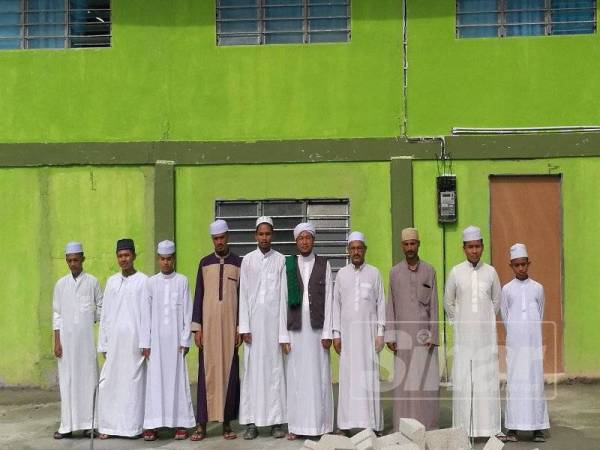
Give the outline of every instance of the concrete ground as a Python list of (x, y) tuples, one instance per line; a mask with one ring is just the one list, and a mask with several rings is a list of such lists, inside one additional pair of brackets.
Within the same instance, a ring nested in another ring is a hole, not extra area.
[[(90, 440), (79, 437), (57, 441), (52, 438), (53, 432), (57, 429), (60, 409), (57, 390), (0, 388), (0, 448), (13, 450), (91, 449)], [(600, 385), (588, 383), (565, 383), (557, 386), (548, 386), (547, 392), (551, 424), (550, 436), (546, 443), (535, 444), (527, 440), (505, 445), (504, 450), (520, 449), (559, 450), (600, 450)], [(120, 450), (125, 449), (193, 449), (197, 448), (212, 449), (274, 449), (301, 448), (303, 440), (290, 442), (283, 439), (276, 440), (270, 437), (267, 429), (261, 429), (261, 436), (253, 441), (246, 441), (240, 438), (232, 441), (224, 441), (221, 436), (221, 427), (217, 424), (208, 427), (209, 437), (202, 442), (178, 441), (171, 440), (172, 432), (167, 430), (159, 432), (161, 439), (152, 443), (141, 440), (113, 439), (104, 441), (94, 440), (94, 449)], [(441, 404), (441, 427), (451, 427), (451, 404), (447, 390), (443, 390)], [(384, 400), (384, 405), (387, 433), (391, 428), (391, 403)], [(475, 443), (475, 449), (483, 448), (485, 441)], [(234, 430), (241, 431), (241, 427), (234, 422)], [(525, 434), (524, 439), (530, 438)]]

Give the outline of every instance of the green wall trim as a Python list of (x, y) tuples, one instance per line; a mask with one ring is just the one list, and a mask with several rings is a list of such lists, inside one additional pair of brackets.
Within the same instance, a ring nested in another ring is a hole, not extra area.
[[(160, 160), (156, 162), (155, 168), (154, 185), (154, 244), (164, 240), (175, 240), (175, 165), (173, 161)], [(160, 270), (156, 261), (155, 266), (157, 271)]]
[(393, 264), (398, 263), (403, 257), (401, 249), (401, 229), (413, 226), (413, 186), (412, 163), (411, 159), (405, 158), (391, 158), (390, 167), (391, 214), (392, 230), (392, 252)]
[(334, 162), (389, 161), (392, 156), (407, 156), (430, 159), (439, 151), (439, 144), (432, 141), (414, 142), (399, 138), (385, 138), (377, 139), (366, 138), (362, 139), (328, 139), (242, 142), (178, 142), (170, 141), (115, 143), (68, 143), (0, 144), (0, 167), (18, 167), (56, 165), (152, 165), (159, 160), (170, 160), (179, 165), (244, 164), (258, 164), (301, 162)]
[[(265, 164), (304, 162), (338, 162), (387, 161), (395, 157), (408, 157), (419, 160), (434, 160), (441, 150), (440, 138), (426, 138), (419, 140), (409, 140), (400, 138), (387, 138), (326, 139), (241, 142), (178, 142), (170, 141), (111, 143), (68, 143), (0, 144), (0, 167), (66, 166), (71, 165), (153, 165), (160, 160), (168, 160), (180, 165)], [(527, 159), (588, 156), (600, 156), (600, 132), (504, 135), (445, 136), (446, 149), (454, 159)]]

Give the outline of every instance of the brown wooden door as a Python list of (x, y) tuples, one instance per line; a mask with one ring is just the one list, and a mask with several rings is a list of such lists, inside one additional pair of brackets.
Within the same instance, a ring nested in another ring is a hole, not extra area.
[[(490, 176), (491, 253), (492, 263), (499, 275), (502, 285), (514, 278), (509, 265), (509, 247), (517, 242), (526, 244), (531, 263), (529, 276), (544, 285), (545, 303), (543, 333), (544, 355), (544, 373), (560, 373), (564, 372), (563, 359), (563, 319), (562, 296), (562, 220), (561, 197), (561, 177), (556, 175), (528, 176), (506, 176)], [(503, 326), (498, 326), (501, 371), (505, 372), (505, 354), (503, 349), (505, 342), (505, 331)]]

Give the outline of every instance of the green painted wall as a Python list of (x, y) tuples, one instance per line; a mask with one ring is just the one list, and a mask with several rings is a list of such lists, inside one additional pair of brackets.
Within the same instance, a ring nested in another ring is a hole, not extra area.
[(151, 274), (154, 268), (153, 203), (153, 171), (147, 168), (102, 168), (82, 167), (75, 168), (0, 169), (0, 218), (0, 245), (4, 250), (5, 266), (0, 273), (0, 340), (3, 344), (3, 354), (0, 360), (0, 384), (47, 385), (56, 383), (56, 363), (52, 354), (52, 289), (56, 280), (68, 272), (64, 257), (64, 244), (71, 239), (83, 242), (86, 255), (85, 269), (99, 278), (102, 286), (110, 275), (118, 270), (114, 253), (116, 239), (127, 236), (134, 238), (138, 249), (138, 269)]
[[(600, 158), (566, 158), (562, 159), (519, 161), (454, 161), (454, 171), (457, 176), (458, 193), (459, 223), (446, 226), (446, 271), (465, 258), (462, 252), (462, 229), (472, 223), (482, 228), (485, 242), (489, 242), (490, 207), (489, 202), (489, 174), (562, 174), (564, 278), (564, 345), (565, 371), (569, 374), (600, 374), (600, 351), (596, 344), (600, 338), (600, 331), (597, 325), (597, 300), (600, 289), (600, 281), (594, 269), (597, 265), (597, 232), (600, 219), (600, 202), (597, 196), (597, 180), (600, 175)], [(443, 266), (443, 230), (437, 223), (435, 180), (437, 170), (435, 162), (420, 162), (413, 163), (414, 187), (414, 210), (415, 224), (420, 230), (422, 243), (421, 256), (435, 266), (441, 281)], [(490, 251), (489, 245), (484, 254), (484, 259), (489, 263)]]
[(109, 49), (0, 51), (0, 142), (66, 142), (186, 140), (196, 141), (395, 136), (400, 134), (402, 96), (401, 3), (395, 0), (352, 0), (352, 38), (350, 43), (298, 45), (242, 46), (216, 47), (214, 1), (180, 0), (169, 2), (158, 0), (113, 0), (112, 4), (113, 46)]
[[(199, 259), (212, 251), (212, 243), (208, 234), (208, 225), (214, 218), (215, 200), (282, 198), (350, 198), (351, 228), (366, 233), (368, 249), (367, 261), (380, 269), (386, 280), (391, 263), (391, 228), (389, 163), (321, 163), (309, 164), (251, 166), (176, 167), (176, 239), (179, 244), (178, 257), (178, 270), (190, 278), (190, 285), (194, 286)], [(382, 373), (385, 377), (391, 365), (390, 352), (384, 352)], [(196, 364), (190, 362), (191, 378), (196, 378)], [(197, 356), (194, 352), (191, 361), (196, 361)]]
[(415, 136), (448, 135), (453, 127), (516, 127), (541, 126), (600, 125), (600, 108), (596, 99), (600, 93), (597, 73), (600, 69), (600, 39), (598, 33), (593, 35), (466, 39), (455, 39), (455, 0), (445, 0), (433, 2), (408, 1), (408, 64), (409, 68), (407, 101), (408, 135)]

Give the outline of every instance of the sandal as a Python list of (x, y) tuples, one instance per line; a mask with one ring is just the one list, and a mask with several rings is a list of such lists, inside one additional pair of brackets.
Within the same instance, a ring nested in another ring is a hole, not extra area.
[(206, 434), (203, 428), (198, 427), (192, 434), (190, 437), (190, 440), (193, 441), (200, 441), (206, 438)]
[(178, 428), (176, 431), (174, 438), (176, 440), (184, 440), (188, 438), (190, 436), (189, 435), (186, 429), (182, 428)]
[(237, 434), (230, 429), (228, 430), (224, 430), (223, 433), (223, 438), (226, 440), (233, 440), (237, 438)]
[(110, 438), (110, 435), (103, 433), (102, 433), (98, 435), (98, 438), (101, 440), (105, 440)]
[(152, 429), (148, 430), (145, 430), (143, 433), (143, 437), (144, 441), (154, 441), (158, 438), (156, 430)]
[(65, 433), (61, 433), (57, 431), (53, 434), (53, 438), (59, 440), (65, 438), (71, 438), (72, 436), (72, 432)]
[(294, 433), (290, 432), (288, 432), (286, 438), (291, 441), (296, 440), (298, 437), (299, 436)]

